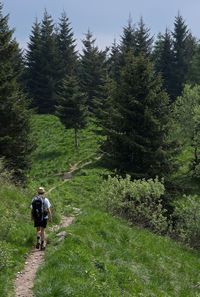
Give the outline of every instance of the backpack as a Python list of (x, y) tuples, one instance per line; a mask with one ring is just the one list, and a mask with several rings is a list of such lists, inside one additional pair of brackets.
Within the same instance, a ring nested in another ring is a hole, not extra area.
[(34, 220), (38, 221), (42, 221), (44, 216), (44, 202), (42, 197), (37, 196), (36, 198), (35, 196), (32, 202), (32, 215), (34, 219)]

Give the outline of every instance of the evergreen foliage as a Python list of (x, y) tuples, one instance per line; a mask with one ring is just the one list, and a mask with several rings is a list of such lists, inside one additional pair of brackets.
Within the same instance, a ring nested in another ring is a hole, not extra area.
[(8, 15), (3, 17), (2, 6), (0, 3), (0, 128), (1, 126), (0, 135), (0, 158), (5, 158), (5, 164), (8, 169), (13, 170), (13, 173), (16, 180), (23, 180), (25, 177), (25, 173), (30, 164), (30, 160), (29, 156), (32, 146), (29, 135), (30, 129), (30, 112), (27, 108), (28, 102), (20, 88), (18, 80), (20, 72), (17, 69), (15, 60), (19, 53), (19, 49), (16, 41), (12, 38), (13, 30), (10, 30), (8, 24)]
[(85, 98), (84, 94), (80, 91), (79, 84), (76, 77), (74, 76), (68, 76), (63, 82), (62, 87), (60, 87), (60, 91), (58, 95), (59, 95), (58, 104), (56, 107), (56, 113), (66, 128), (69, 129), (73, 128), (74, 130), (75, 147), (78, 148), (78, 130), (79, 130), (85, 127), (86, 123), (86, 109), (84, 103), (85, 105)]
[(173, 47), (174, 59), (172, 76), (173, 86), (173, 90), (172, 99), (175, 100), (177, 96), (180, 96), (182, 92), (184, 85), (186, 82), (188, 74), (190, 61), (192, 56), (193, 47), (191, 44), (193, 41), (183, 18), (179, 13), (178, 15), (175, 19), (174, 26), (174, 31), (172, 32), (173, 40)]
[(166, 93), (162, 90), (162, 86), (161, 79), (154, 74), (153, 65), (147, 58), (142, 55), (135, 57), (131, 53), (127, 56), (126, 65), (122, 68), (120, 83), (114, 89), (112, 96), (113, 111), (109, 113), (111, 118), (105, 125), (104, 130), (107, 136), (107, 140), (102, 148), (106, 157), (112, 166), (120, 173), (129, 173), (133, 178), (153, 177), (157, 175), (161, 176), (166, 175), (169, 171), (169, 166), (165, 146), (165, 138), (167, 131), (168, 97)]
[(27, 53), (26, 57), (28, 69), (27, 74), (28, 87), (29, 93), (33, 99), (33, 106), (36, 107), (39, 113), (53, 113), (55, 108), (56, 98), (56, 88), (58, 83), (60, 70), (59, 55), (58, 50), (52, 17), (45, 10), (43, 18), (41, 25), (36, 21), (33, 26)]
[(70, 23), (68, 18), (65, 12), (63, 12), (61, 16), (56, 36), (58, 45), (59, 55), (61, 67), (60, 76), (61, 74), (61, 80), (68, 75), (70, 75), (77, 71), (77, 61), (78, 57), (77, 54), (75, 41), (73, 32), (71, 26), (70, 28)]
[(28, 44), (28, 48), (25, 55), (27, 68), (26, 69), (26, 80), (27, 90), (29, 95), (32, 99), (32, 106), (35, 107), (39, 107), (40, 100), (40, 87), (39, 89), (40, 84), (41, 62), (41, 26), (37, 19), (36, 20), (33, 25), (32, 29), (32, 33), (30, 36), (30, 40)]
[(173, 70), (174, 56), (172, 46), (172, 38), (170, 32), (166, 29), (165, 33), (164, 35), (160, 34), (159, 35), (154, 48), (153, 57), (155, 65), (155, 69), (157, 73), (160, 73), (163, 79), (163, 85), (170, 97), (171, 98), (173, 94), (173, 83), (172, 79), (173, 75)]
[(108, 60), (108, 71), (109, 77), (117, 82), (119, 81), (120, 74), (121, 60), (120, 46), (116, 43), (116, 40), (114, 40), (114, 41), (111, 48), (110, 54)]
[(135, 52), (136, 40), (135, 31), (135, 27), (132, 23), (132, 21), (131, 17), (129, 17), (128, 24), (123, 29), (123, 33), (121, 37), (120, 46), (120, 51), (122, 55), (126, 55), (128, 52), (132, 51), (133, 53)]
[(134, 53), (136, 56), (141, 54), (146, 56), (150, 56), (151, 54), (152, 49), (153, 37), (150, 36), (150, 29), (145, 26), (144, 22), (142, 16), (135, 31), (135, 49)]
[(189, 67), (188, 79), (189, 83), (193, 85), (198, 84), (200, 84), (200, 44), (197, 44), (195, 49), (194, 54), (192, 58), (190, 68)]
[(104, 96), (103, 91), (103, 86), (105, 81), (106, 73), (106, 54), (107, 50), (103, 51), (99, 51), (98, 47), (95, 44), (95, 40), (92, 34), (88, 29), (88, 31), (83, 42), (84, 47), (81, 55), (79, 72), (80, 78), (80, 83), (82, 91), (86, 94), (87, 98), (86, 104), (88, 108), (88, 110), (91, 114), (95, 114), (95, 107), (98, 101)]

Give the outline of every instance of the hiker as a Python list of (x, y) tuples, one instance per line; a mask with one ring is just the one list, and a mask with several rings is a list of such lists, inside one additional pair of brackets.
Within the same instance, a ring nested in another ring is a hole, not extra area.
[(44, 250), (45, 248), (45, 227), (46, 229), (48, 219), (52, 222), (51, 205), (48, 199), (44, 196), (45, 192), (44, 188), (39, 186), (38, 190), (38, 194), (34, 197), (33, 197), (31, 206), (32, 210), (31, 212), (32, 220), (34, 220), (34, 227), (36, 227), (36, 234), (37, 238), (36, 247), (38, 249)]

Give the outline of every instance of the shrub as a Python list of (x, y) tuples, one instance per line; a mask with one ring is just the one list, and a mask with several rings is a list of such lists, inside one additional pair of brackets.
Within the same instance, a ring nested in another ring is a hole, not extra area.
[(193, 196), (189, 195), (189, 196), (184, 195), (182, 200), (176, 201), (174, 215), (176, 219), (175, 234), (181, 240), (192, 247), (200, 249), (200, 204), (199, 197), (196, 195)]
[(130, 175), (124, 179), (120, 177), (116, 177), (112, 178), (109, 176), (108, 180), (103, 183), (101, 190), (100, 196), (100, 200), (109, 212), (122, 216), (134, 223), (150, 229), (157, 233), (161, 233), (166, 232), (168, 225), (166, 215), (165, 217), (166, 211), (163, 207), (162, 202), (161, 195), (163, 195), (165, 190), (163, 183), (158, 180), (158, 178), (145, 180), (144, 179), (131, 181)]

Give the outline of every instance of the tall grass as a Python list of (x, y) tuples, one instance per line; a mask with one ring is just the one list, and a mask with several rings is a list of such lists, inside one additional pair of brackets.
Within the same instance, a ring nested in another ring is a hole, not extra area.
[(199, 255), (185, 249), (167, 238), (159, 237), (141, 229), (128, 227), (127, 224), (99, 211), (89, 210), (83, 212), (74, 225), (69, 228), (69, 234), (63, 245), (59, 244), (55, 238), (51, 247), (48, 251), (45, 264), (39, 272), (35, 287), (35, 293), (37, 297), (65, 297), (69, 296), (84, 297), (118, 296), (135, 297), (133, 296), (156, 297), (181, 297), (197, 297), (200, 293), (200, 288), (198, 288), (200, 266)]
[[(37, 148), (33, 154), (33, 165), (28, 178), (28, 192), (23, 192), (10, 185), (2, 185), (0, 189), (1, 204), (0, 209), (4, 215), (0, 219), (0, 250), (1, 254), (0, 279), (0, 296), (10, 296), (11, 282), (17, 271), (21, 269), (26, 253), (30, 248), (33, 241), (34, 231), (31, 225), (29, 206), (31, 197), (39, 185), (43, 185), (48, 190), (55, 186), (53, 191), (48, 195), (53, 205), (54, 222), (58, 222), (62, 214), (70, 214), (74, 212), (74, 208), (80, 208), (80, 213), (75, 222), (69, 229), (69, 234), (63, 243), (59, 243), (55, 234), (48, 235), (50, 241), (46, 253), (46, 261), (38, 273), (34, 290), (36, 297), (64, 297), (69, 296), (82, 297), (109, 296), (132, 297), (136, 296), (153, 297), (195, 297), (200, 296), (199, 283), (200, 262), (198, 253), (186, 249), (166, 238), (160, 237), (138, 228), (129, 227), (128, 224), (99, 210), (98, 198), (99, 188), (102, 182), (102, 177), (108, 173), (96, 163), (94, 157), (98, 155), (98, 148), (101, 138), (96, 136), (93, 132), (94, 127), (90, 126), (80, 133), (80, 147), (78, 151), (74, 151), (73, 131), (65, 129), (55, 116), (35, 116), (32, 121), (33, 133), (37, 143)], [(70, 165), (80, 161), (85, 162), (93, 159), (93, 163), (78, 171), (72, 180), (62, 183), (62, 174), (69, 170)]]
[(0, 181), (0, 250), (0, 296), (5, 297), (12, 296), (12, 283), (18, 271), (22, 269), (26, 254), (29, 250), (32, 245), (34, 236), (34, 231), (31, 223), (30, 216), (30, 206), (29, 195), (7, 182), (7, 183)]

